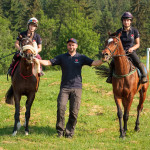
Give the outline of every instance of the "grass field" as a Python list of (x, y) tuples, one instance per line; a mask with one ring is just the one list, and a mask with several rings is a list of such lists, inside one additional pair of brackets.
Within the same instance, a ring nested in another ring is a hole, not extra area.
[[(150, 93), (148, 88), (147, 98), (144, 104), (144, 108), (140, 118), (140, 131), (136, 132), (134, 131), (136, 116), (136, 111), (138, 103), (138, 93), (135, 97), (131, 108), (130, 115), (128, 123), (128, 128), (127, 135), (125, 139), (119, 139), (119, 124), (117, 116), (117, 111), (113, 96), (111, 84), (108, 84), (105, 82), (106, 78), (102, 78), (96, 75), (94, 68), (87, 67), (83, 67), (82, 73), (83, 81), (83, 86), (82, 101), (79, 113), (78, 120), (76, 128), (74, 137), (71, 139), (61, 138), (57, 138), (57, 135), (55, 127), (56, 121), (56, 102), (60, 84), (61, 75), (61, 71), (47, 71), (45, 76), (41, 77), (39, 89), (31, 109), (31, 116), (29, 124), (29, 128), (30, 134), (26, 137), (22, 126), (17, 135), (18, 136), (13, 137), (11, 136), (13, 128), (14, 120), (14, 106), (5, 104), (4, 96), (6, 92), (10, 85), (10, 81), (7, 82), (6, 75), (1, 75), (0, 78), (0, 150), (58, 150), (116, 150), (146, 150), (150, 149)], [(24, 122), (25, 104), (26, 97), (22, 97), (21, 104), (21, 124), (25, 123)], [(68, 108), (66, 114), (66, 123), (68, 118)]]

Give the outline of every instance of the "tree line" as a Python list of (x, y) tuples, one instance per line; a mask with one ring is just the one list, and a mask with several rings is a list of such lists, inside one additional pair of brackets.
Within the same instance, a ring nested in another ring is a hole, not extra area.
[[(67, 39), (73, 37), (77, 39), (78, 43), (78, 52), (86, 55), (90, 57), (90, 58), (94, 58), (99, 55), (104, 47), (104, 43), (108, 36), (108, 32), (114, 32), (122, 26), (120, 18), (125, 11), (129, 11), (133, 14), (134, 18), (133, 22), (133, 26), (137, 28), (140, 32), (141, 46), (138, 52), (141, 55), (145, 55), (146, 48), (150, 46), (150, 6), (150, 1), (148, 0), (86, 0), (21, 0), (0, 0), (0, 58), (4, 57), (6, 55), (16, 51), (14, 45), (18, 33), (27, 29), (27, 22), (31, 17), (35, 17), (39, 20), (39, 24), (38, 28), (36, 32), (41, 35), (42, 41), (42, 51), (40, 54), (43, 59), (48, 59), (52, 58), (57, 55), (66, 52), (66, 43)], [(12, 57), (13, 56), (9, 56), (0, 60), (0, 74), (6, 73), (10, 63), (11, 63)]]

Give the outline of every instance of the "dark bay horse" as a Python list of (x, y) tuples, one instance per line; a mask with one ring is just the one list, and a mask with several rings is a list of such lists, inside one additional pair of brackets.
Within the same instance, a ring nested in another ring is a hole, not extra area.
[[(142, 84), (141, 85), (137, 70), (128, 59), (124, 50), (120, 39), (121, 33), (118, 35), (114, 34), (110, 35), (110, 37), (107, 42), (105, 48), (102, 52), (103, 57), (103, 61), (107, 61), (112, 57), (114, 60), (115, 70), (113, 75), (112, 82), (114, 97), (117, 108), (117, 114), (119, 119), (120, 131), (120, 137), (123, 138), (125, 137), (127, 129), (127, 120), (128, 122), (130, 108), (135, 94), (139, 91), (140, 96), (139, 105), (138, 103), (137, 110), (137, 117), (135, 125), (135, 131), (139, 131), (139, 117), (141, 112), (143, 108), (143, 104), (145, 100), (147, 91), (149, 84), (149, 82)], [(124, 108), (124, 115), (122, 112), (121, 104)], [(124, 122), (124, 126), (123, 128), (122, 121), (122, 117)], [(147, 77), (148, 79), (148, 75), (147, 73)]]
[(34, 62), (33, 61), (33, 52), (29, 49), (25, 49), (22, 54), (21, 59), (18, 63), (17, 67), (12, 78), (12, 83), (9, 89), (6, 94), (5, 99), (6, 97), (6, 103), (11, 104), (13, 104), (13, 100), (15, 103), (15, 113), (14, 118), (15, 120), (13, 132), (13, 136), (15, 136), (17, 133), (17, 129), (18, 131), (21, 126), (20, 121), (20, 104), (21, 96), (25, 95), (27, 98), (26, 104), (25, 121), (25, 125), (24, 123), (25, 129), (25, 133), (27, 136), (29, 131), (28, 126), (30, 115), (30, 110), (35, 97), (35, 93), (39, 90), (38, 89), (40, 79), (37, 72), (37, 68)]

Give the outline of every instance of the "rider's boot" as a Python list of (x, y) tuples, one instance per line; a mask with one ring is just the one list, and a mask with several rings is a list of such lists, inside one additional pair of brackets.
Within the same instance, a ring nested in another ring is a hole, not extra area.
[(10, 65), (9, 69), (8, 70), (7, 74), (11, 76), (12, 75), (12, 71), (16, 63), (17, 62), (13, 59), (11, 64)]
[(12, 63), (11, 63), (7, 73), (8, 75), (12, 76), (12, 71), (16, 63), (21, 57), (20, 56), (20, 52), (18, 50), (13, 57)]
[(145, 84), (144, 83), (148, 82), (147, 76), (146, 69), (142, 63), (140, 63), (138, 68), (140, 71), (142, 75), (141, 82), (141, 83)]
[(108, 83), (112, 83), (112, 78), (114, 66), (113, 61), (110, 63), (110, 70), (109, 75), (106, 81)]

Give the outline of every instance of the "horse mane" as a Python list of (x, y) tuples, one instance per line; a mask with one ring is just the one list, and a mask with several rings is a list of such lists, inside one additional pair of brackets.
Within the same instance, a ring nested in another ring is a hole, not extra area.
[(120, 37), (122, 33), (123, 32), (118, 32), (120, 33), (116, 32), (112, 33), (108, 32), (109, 38), (114, 37), (119, 37), (120, 39)]

